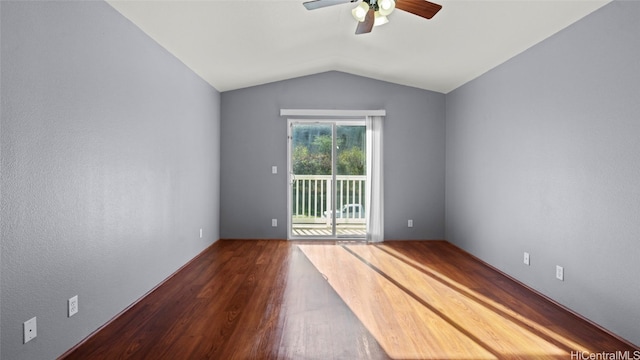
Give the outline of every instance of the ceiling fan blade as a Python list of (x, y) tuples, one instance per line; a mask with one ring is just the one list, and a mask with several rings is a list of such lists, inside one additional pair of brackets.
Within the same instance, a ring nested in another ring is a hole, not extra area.
[(403, 10), (424, 18), (430, 19), (438, 13), (442, 7), (442, 5), (436, 4), (428, 1), (422, 0), (396, 0), (396, 8)]
[(365, 17), (365, 20), (362, 22), (358, 22), (358, 26), (357, 26), (355, 34), (359, 34), (370, 33), (372, 30), (374, 25), (375, 19), (375, 12), (373, 8), (370, 8)]
[(307, 10), (312, 10), (325, 7), (341, 4), (346, 3), (359, 1), (357, 0), (311, 0), (313, 1), (308, 1), (303, 3), (303, 4)]

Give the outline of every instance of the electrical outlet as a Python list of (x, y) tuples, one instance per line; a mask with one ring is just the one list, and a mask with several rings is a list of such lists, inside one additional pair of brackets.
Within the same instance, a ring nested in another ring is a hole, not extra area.
[(272, 166), (272, 174), (277, 174), (277, 166)]
[(408, 225), (406, 225), (410, 228), (414, 227), (413, 226), (413, 220), (411, 219), (408, 220)]
[(37, 336), (37, 328), (36, 317), (32, 317), (34, 318), (30, 319), (23, 323), (24, 340), (24, 344), (25, 344)]
[(78, 296), (76, 295), (69, 299), (68, 300), (68, 317), (70, 317), (74, 315), (78, 312)]
[(561, 266), (557, 265), (556, 268), (556, 278), (561, 281), (564, 281), (564, 268)]
[(199, 233), (199, 237), (202, 238), (203, 236), (203, 230), (204, 229), (200, 228)]
[(272, 219), (272, 227), (277, 227), (277, 219)]
[(530, 254), (528, 252), (524, 252), (523, 260), (524, 264), (529, 265), (530, 265)]

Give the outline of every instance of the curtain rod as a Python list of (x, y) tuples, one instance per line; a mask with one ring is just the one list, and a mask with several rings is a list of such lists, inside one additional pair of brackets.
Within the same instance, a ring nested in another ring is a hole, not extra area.
[(321, 117), (323, 116), (328, 117), (354, 117), (377, 116), (386, 116), (386, 110), (382, 109), (378, 110), (352, 110), (330, 109), (280, 109), (280, 116), (298, 116)]

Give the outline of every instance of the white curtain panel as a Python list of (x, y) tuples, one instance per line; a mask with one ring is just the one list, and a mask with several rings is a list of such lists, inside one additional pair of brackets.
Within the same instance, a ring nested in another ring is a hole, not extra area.
[(384, 213), (383, 174), (383, 151), (382, 140), (383, 116), (367, 116), (365, 121), (366, 125), (366, 143), (367, 159), (366, 168), (367, 172), (366, 176), (366, 200), (365, 213), (367, 217), (367, 232), (366, 236), (367, 242), (375, 243), (384, 241)]

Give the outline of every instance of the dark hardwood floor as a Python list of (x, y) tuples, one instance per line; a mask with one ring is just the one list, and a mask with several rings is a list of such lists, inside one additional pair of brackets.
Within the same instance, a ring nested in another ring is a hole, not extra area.
[(447, 242), (439, 241), (413, 241), (389, 242), (379, 245), (338, 244), (330, 242), (293, 242), (272, 240), (222, 241), (217, 242), (150, 294), (62, 357), (62, 359), (388, 359), (392, 358), (435, 359), (570, 359), (573, 351), (603, 352), (630, 351), (631, 356), (639, 349), (614, 337), (513, 281)]

